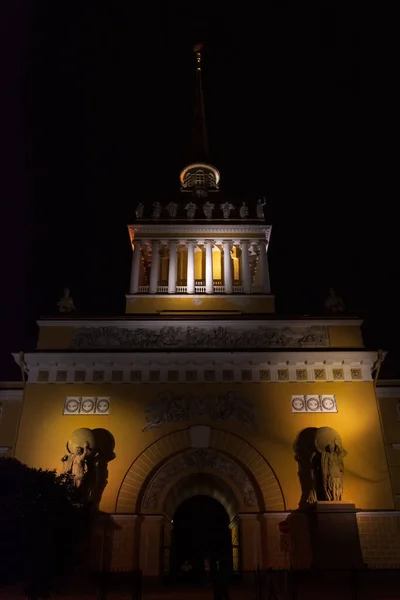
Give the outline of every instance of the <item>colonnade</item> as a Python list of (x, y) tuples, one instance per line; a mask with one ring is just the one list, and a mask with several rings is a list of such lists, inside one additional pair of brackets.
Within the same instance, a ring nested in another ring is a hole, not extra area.
[[(263, 239), (256, 240), (248, 239), (236, 241), (228, 239), (218, 240), (147, 240), (135, 239), (132, 262), (130, 289), (130, 294), (145, 293), (166, 293), (171, 294), (183, 292), (189, 294), (204, 293), (208, 294), (221, 293), (229, 294), (236, 293), (270, 293), (270, 287), (267, 254), (267, 242)], [(178, 254), (187, 252), (186, 263), (186, 285), (178, 285)], [(195, 277), (195, 252), (200, 250), (205, 259), (205, 268), (200, 283)], [(160, 283), (160, 273), (161, 269), (160, 252), (168, 253), (168, 267), (167, 282)], [(221, 261), (220, 269), (221, 279), (216, 281), (214, 270), (213, 252), (217, 249), (220, 251)], [(232, 261), (232, 254), (233, 248), (239, 262), (239, 279), (234, 280)], [(145, 259), (149, 269), (145, 282), (141, 281)]]

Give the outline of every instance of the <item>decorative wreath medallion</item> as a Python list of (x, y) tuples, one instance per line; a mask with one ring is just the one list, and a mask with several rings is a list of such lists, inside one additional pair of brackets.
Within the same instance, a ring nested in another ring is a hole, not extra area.
[(66, 401), (65, 408), (68, 413), (74, 413), (78, 412), (80, 405), (79, 400), (75, 398), (70, 398)]
[(293, 409), (297, 411), (301, 411), (305, 409), (305, 402), (303, 398), (299, 397), (294, 397), (292, 400), (292, 405)]
[(317, 398), (313, 397), (307, 399), (307, 408), (308, 410), (313, 412), (319, 410), (320, 406), (319, 400)]
[(108, 399), (104, 398), (100, 398), (97, 402), (96, 412), (101, 413), (106, 413), (109, 411), (110, 403)]
[(333, 399), (334, 398), (327, 396), (329, 397), (323, 397), (322, 400), (322, 406), (325, 410), (330, 411), (332, 411), (335, 407), (335, 403)]
[(93, 412), (95, 404), (94, 399), (92, 398), (84, 398), (81, 405), (81, 412), (84, 413), (89, 413)]

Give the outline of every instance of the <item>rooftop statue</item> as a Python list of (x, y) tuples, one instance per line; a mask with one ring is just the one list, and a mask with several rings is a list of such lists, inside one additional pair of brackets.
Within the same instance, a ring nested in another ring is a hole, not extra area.
[(160, 202), (154, 202), (153, 205), (152, 219), (156, 219), (160, 218), (162, 208)]
[(239, 210), (240, 216), (242, 218), (247, 218), (249, 213), (248, 208), (246, 202), (242, 202), (242, 205)]
[(178, 204), (174, 202), (170, 202), (166, 207), (166, 210), (171, 218), (176, 218), (177, 214), (178, 206)]
[(266, 199), (264, 198), (259, 198), (257, 202), (257, 206), (256, 208), (257, 214), (257, 218), (264, 219), (264, 207), (266, 204)]
[(338, 296), (333, 288), (329, 288), (328, 296), (325, 302), (325, 310), (328, 312), (333, 314), (342, 313), (345, 311), (345, 307), (342, 297)]
[(226, 202), (222, 204), (221, 203), (220, 207), (223, 213), (223, 217), (226, 219), (228, 219), (232, 210), (234, 210), (234, 206), (230, 203)]
[(57, 304), (59, 308), (59, 312), (62, 313), (69, 313), (75, 311), (76, 311), (76, 307), (75, 307), (73, 299), (70, 295), (70, 289), (65, 287), (63, 296)]
[(208, 201), (203, 204), (203, 208), (204, 214), (208, 220), (209, 219), (212, 218), (212, 212), (215, 206), (216, 205)]
[(144, 207), (143, 203), (139, 203), (136, 208), (135, 210), (136, 218), (140, 219), (141, 218), (143, 217)]
[(188, 202), (190, 203), (186, 204), (185, 209), (187, 211), (187, 215), (188, 219), (194, 219), (197, 208), (197, 205), (193, 202)]

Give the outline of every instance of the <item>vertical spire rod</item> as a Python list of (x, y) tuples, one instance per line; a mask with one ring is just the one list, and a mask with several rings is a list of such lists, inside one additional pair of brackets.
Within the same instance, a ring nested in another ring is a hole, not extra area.
[(195, 115), (193, 147), (194, 154), (198, 156), (198, 160), (207, 160), (209, 155), (206, 124), (203, 91), (201, 70), (202, 72), (202, 56), (203, 44), (199, 43), (192, 48), (196, 58), (196, 87), (195, 110)]

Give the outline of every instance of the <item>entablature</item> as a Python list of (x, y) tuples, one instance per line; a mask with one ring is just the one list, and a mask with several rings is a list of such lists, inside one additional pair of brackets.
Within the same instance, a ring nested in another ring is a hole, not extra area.
[[(64, 352), (38, 352), (25, 354), (24, 358), (27, 368), (28, 383), (116, 383), (141, 383), (174, 382), (178, 383), (209, 382), (251, 383), (318, 382), (372, 382), (372, 368), (377, 360), (377, 352), (362, 350), (353, 351), (337, 350), (304, 350), (302, 351), (230, 352), (168, 352)], [(15, 353), (14, 357), (17, 362), (20, 356)]]
[(227, 224), (214, 224), (205, 220), (204, 224), (166, 224), (156, 224), (152, 223), (144, 224), (136, 224), (128, 226), (131, 242), (136, 238), (145, 241), (149, 240), (172, 239), (182, 240), (191, 239), (211, 239), (221, 242), (226, 239), (240, 240), (242, 237), (253, 239), (263, 240), (269, 242), (272, 226), (256, 224), (236, 225), (231, 223)]

